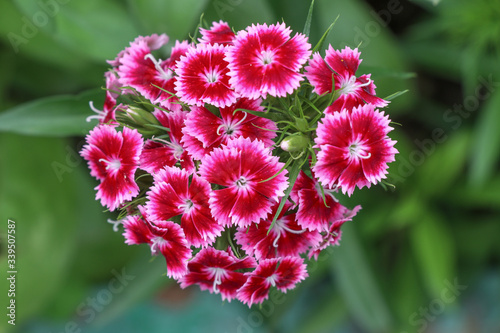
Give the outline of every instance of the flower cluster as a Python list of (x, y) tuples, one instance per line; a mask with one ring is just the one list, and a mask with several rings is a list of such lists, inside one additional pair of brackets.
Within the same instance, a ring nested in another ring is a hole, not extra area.
[(123, 235), (127, 244), (148, 244), (153, 255), (162, 255), (166, 261), (167, 275), (177, 280), (183, 288), (193, 285), (220, 295), (225, 300), (237, 299), (250, 306), (265, 301), (272, 287), (285, 292), (307, 277), (306, 259), (317, 258), (326, 247), (339, 244), (342, 225), (356, 215), (361, 206), (350, 209), (341, 204), (341, 192), (350, 196), (356, 188), (369, 187), (382, 181), (397, 151), (387, 134), (392, 130), (388, 116), (378, 109), (387, 106), (388, 101), (375, 96), (375, 85), (369, 75), (356, 76), (361, 54), (347, 47), (339, 51), (330, 46), (324, 57), (318, 52), (313, 52), (306, 35), (292, 32), (284, 23), (253, 25), (236, 33), (222, 20), (205, 29), (200, 29), (201, 37), (190, 41), (175, 41), (166, 60), (158, 59), (159, 50), (169, 41), (165, 34), (137, 38), (110, 62), (111, 68), (106, 74), (106, 98), (103, 110), (91, 117), (99, 122), (88, 135), (80, 155), (88, 161), (91, 174), (99, 181), (96, 198), (111, 211), (119, 211), (118, 221), (124, 226)]

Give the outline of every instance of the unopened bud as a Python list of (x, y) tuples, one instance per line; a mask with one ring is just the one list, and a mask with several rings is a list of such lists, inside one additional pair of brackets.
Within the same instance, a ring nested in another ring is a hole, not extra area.
[(282, 141), (280, 147), (284, 150), (290, 152), (296, 152), (301, 151), (305, 149), (309, 146), (310, 141), (309, 137), (301, 133), (297, 134), (295, 134), (288, 137)]

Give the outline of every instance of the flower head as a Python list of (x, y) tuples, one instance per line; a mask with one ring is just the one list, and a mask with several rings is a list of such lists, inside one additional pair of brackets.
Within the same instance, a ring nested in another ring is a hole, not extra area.
[(146, 243), (150, 246), (152, 255), (157, 255), (160, 253), (165, 257), (167, 266), (167, 276), (175, 278), (181, 278), (187, 271), (187, 262), (191, 257), (192, 251), (188, 246), (183, 230), (178, 224), (169, 221), (164, 223), (161, 227), (152, 224), (146, 216), (143, 208), (139, 207), (142, 215), (129, 215), (124, 219), (123, 224), (125, 230), (123, 234), (125, 238), (125, 243), (130, 245)]
[(330, 222), (340, 218), (347, 209), (338, 202), (333, 193), (334, 191), (330, 189), (321, 188), (320, 184), (315, 178), (313, 172), (313, 178), (311, 178), (301, 171), (295, 183), (290, 195), (292, 200), (298, 205), (297, 216), (297, 222), (301, 227), (311, 230), (323, 231), (328, 230)]
[(220, 293), (223, 299), (230, 301), (237, 297), (237, 290), (242, 287), (247, 280), (248, 275), (242, 272), (242, 270), (254, 268), (258, 265), (253, 257), (246, 257), (242, 260), (235, 257), (230, 248), (226, 251), (217, 250), (209, 247), (201, 250), (188, 264), (188, 272), (180, 281), (182, 289), (194, 284), (198, 284), (201, 290), (208, 290), (212, 293)]
[(272, 208), (272, 212), (268, 215), (266, 219), (262, 219), (258, 224), (253, 224), (246, 228), (239, 228), (235, 235), (236, 241), (248, 255), (252, 255), (258, 260), (262, 259), (289, 256), (296, 256), (319, 244), (321, 237), (319, 232), (306, 230), (297, 224), (295, 213), (290, 212), (292, 204), (287, 202), (278, 216), (273, 226), (271, 227), (273, 218), (280, 203), (276, 203)]
[(278, 157), (271, 155), (271, 151), (260, 141), (241, 137), (234, 139), (230, 139), (227, 144), (214, 150), (202, 160), (199, 172), (201, 176), (211, 183), (220, 185), (224, 188), (211, 192), (209, 202), (212, 215), (223, 226), (237, 225), (241, 227), (245, 227), (266, 217), (270, 213), (273, 202), (277, 202), (279, 197), (284, 195), (284, 191), (288, 185), (285, 175), (287, 171), (279, 173), (284, 164), (279, 161)]
[(87, 160), (92, 175), (102, 182), (96, 188), (97, 192), (96, 199), (100, 199), (102, 205), (108, 207), (111, 212), (124, 202), (133, 199), (139, 192), (139, 188), (136, 183), (134, 175), (139, 165), (139, 157), (142, 150), (143, 140), (141, 135), (136, 131), (125, 127), (122, 132), (117, 131), (115, 127), (111, 125), (98, 125), (86, 137), (87, 144), (83, 148), (80, 155)]
[(203, 37), (199, 39), (200, 43), (211, 44), (215, 44), (228, 45), (232, 44), (235, 34), (227, 23), (222, 21), (217, 22), (213, 22), (211, 29), (206, 29), (200, 28), (200, 32)]
[(148, 200), (146, 208), (149, 217), (158, 225), (163, 226), (164, 222), (178, 215), (181, 215), (181, 226), (189, 245), (197, 247), (210, 245), (214, 242), (216, 237), (220, 235), (223, 228), (212, 217), (208, 204), (209, 195), (211, 191), (210, 184), (205, 180), (195, 174), (191, 175), (184, 170), (174, 167), (165, 167), (156, 174), (154, 178), (154, 185), (147, 194)]
[(152, 174), (157, 172), (166, 166), (173, 166), (178, 163), (182, 168), (189, 172), (194, 171), (194, 164), (181, 142), (182, 136), (182, 131), (187, 113), (182, 111), (176, 111), (168, 113), (157, 109), (154, 113), (155, 116), (164, 127), (169, 129), (168, 135), (170, 140), (156, 139), (151, 139), (146, 141), (144, 148), (140, 157), (140, 168)]
[(265, 98), (268, 94), (275, 97), (283, 97), (291, 93), (298, 87), (303, 78), (299, 72), (303, 64), (305, 64), (311, 53), (310, 46), (305, 35), (297, 34), (290, 39), (291, 30), (284, 23), (271, 25), (263, 24), (252, 25), (245, 30), (239, 31), (233, 41), (233, 45), (228, 48), (226, 59), (229, 63), (229, 74), (231, 78), (229, 82), (241, 96), (255, 99), (260, 97)]
[(253, 140), (258, 139), (262, 141), (266, 147), (272, 146), (274, 143), (273, 139), (276, 135), (275, 131), (277, 128), (274, 122), (268, 119), (253, 115), (244, 111), (235, 111), (241, 109), (256, 111), (264, 111), (260, 104), (261, 100), (250, 100), (245, 98), (241, 98), (234, 104), (228, 107), (220, 108), (220, 117), (216, 116), (206, 108), (194, 106), (188, 114), (185, 122), (183, 142), (189, 152), (195, 159), (202, 160), (205, 155), (209, 153), (215, 148), (219, 147), (230, 139), (242, 136)]
[(353, 50), (347, 47), (340, 51), (334, 50), (331, 44), (327, 50), (324, 60), (318, 52), (314, 53), (313, 56), (305, 70), (305, 75), (314, 87), (313, 91), (320, 95), (330, 93), (334, 90), (340, 94), (333, 104), (326, 109), (325, 113), (332, 113), (336, 111), (340, 111), (344, 108), (350, 110), (354, 107), (368, 103), (372, 104), (377, 107), (385, 107), (389, 102), (375, 96), (375, 86), (369, 75), (363, 75), (357, 78), (355, 74), (361, 62), (360, 55), (357, 49)]
[[(164, 61), (157, 60), (151, 53), (152, 49), (147, 39), (142, 39), (133, 43), (127, 48), (119, 61), (119, 66), (117, 67), (120, 83), (124, 86), (129, 86), (135, 89), (146, 98), (153, 103), (159, 103), (163, 106), (172, 110), (181, 110), (181, 106), (178, 102), (178, 98), (175, 96), (174, 87), (176, 79), (174, 73), (176, 66), (176, 62), (186, 51), (189, 43), (185, 42), (181, 43), (177, 41), (171, 52), (171, 57)], [(152, 45), (159, 46), (160, 42), (156, 40)]]
[(229, 81), (227, 63), (224, 59), (225, 53), (225, 46), (217, 44), (199, 44), (195, 47), (190, 47), (186, 55), (181, 57), (177, 65), (176, 71), (178, 78), (175, 84), (175, 89), (181, 101), (191, 105), (196, 105), (201, 106), (205, 103), (211, 104), (218, 107), (224, 107), (235, 103), (238, 96), (235, 92), (229, 85)]
[(388, 167), (387, 163), (394, 161), (394, 156), (398, 151), (393, 147), (396, 142), (390, 139), (387, 135), (393, 128), (389, 126), (390, 120), (383, 112), (376, 111), (373, 105), (367, 104), (358, 107), (349, 112), (345, 109), (340, 112), (326, 115), (322, 122), (318, 124), (317, 135), (315, 139), (316, 147), (320, 149), (317, 156), (318, 160), (313, 169), (319, 180), (325, 186), (331, 187), (336, 186), (341, 188), (343, 193), (352, 194), (356, 186), (359, 188), (368, 187), (379, 182), (386, 177)]

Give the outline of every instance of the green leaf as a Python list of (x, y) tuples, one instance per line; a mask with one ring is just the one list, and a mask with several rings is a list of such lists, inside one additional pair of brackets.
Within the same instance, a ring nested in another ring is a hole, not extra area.
[(19, 105), (0, 114), (0, 131), (29, 135), (36, 135), (57, 137), (74, 135), (81, 136), (87, 133), (96, 124), (95, 120), (90, 123), (86, 122), (86, 117), (90, 116), (92, 112), (89, 106), (89, 101), (93, 101), (96, 107), (103, 104), (105, 93), (101, 90), (94, 90), (75, 96), (57, 96), (45, 98)]
[[(2, 221), (1, 234), (4, 238), (8, 218), (16, 221), (16, 265), (17, 275), (16, 284), (17, 324), (25, 323), (30, 316), (40, 311), (59, 289), (68, 273), (72, 258), (76, 250), (77, 222), (80, 218), (78, 195), (79, 189), (72, 177), (58, 178), (53, 167), (52, 161), (74, 162), (68, 157), (66, 140), (51, 138), (37, 138), (8, 134), (0, 134), (0, 152), (2, 157), (0, 164), (0, 221)], [(0, 259), (0, 267), (7, 267), (6, 258), (7, 251), (2, 251)], [(4, 277), (0, 282), (2, 290), (8, 290)], [(0, 322), (0, 332), (6, 320)], [(73, 164), (65, 166), (69, 172)]]
[(309, 37), (311, 25), (312, 18), (313, 14), (314, 0), (312, 0), (310, 5), (308, 13), (304, 27), (303, 32), (303, 34)]
[(366, 332), (391, 332), (392, 320), (387, 306), (373, 274), (370, 268), (352, 223), (347, 223), (343, 225), (341, 246), (335, 247), (333, 252), (332, 271), (337, 279), (339, 285), (339, 289), (345, 300), (352, 316), (358, 320), (360, 324)]
[(435, 128), (429, 137), (419, 140), (414, 141), (417, 147), (409, 154), (409, 161), (414, 164), (416, 171), (413, 179), (417, 181), (417, 186), (430, 195), (439, 195), (447, 191), (456, 179), (459, 178), (465, 167), (469, 145), (469, 134), (465, 131), (460, 131), (449, 134), (445, 133), (441, 128)]
[(500, 157), (500, 91), (497, 90), (481, 111), (473, 134), (470, 160), (470, 164), (469, 180), (472, 185), (476, 187), (485, 184), (494, 174), (497, 169), (498, 162)]
[(443, 288), (443, 284), (446, 279), (451, 280), (455, 278), (455, 246), (451, 234), (451, 230), (448, 229), (444, 221), (436, 213), (429, 210), (426, 206), (420, 208), (422, 212), (419, 219), (419, 223), (414, 224), (410, 236), (410, 240), (413, 252), (416, 258), (420, 273), (428, 290), (431, 297), (439, 297)]
[(130, 8), (130, 12), (135, 16), (135, 20), (138, 26), (143, 26), (143, 30), (148, 34), (153, 33), (165, 33), (170, 37), (171, 41), (186, 39), (189, 34), (194, 35), (194, 29), (199, 21), (201, 15), (207, 6), (208, 0), (185, 0), (181, 1), (171, 0), (150, 0), (146, 1), (136, 0), (129, 0), (128, 3)]

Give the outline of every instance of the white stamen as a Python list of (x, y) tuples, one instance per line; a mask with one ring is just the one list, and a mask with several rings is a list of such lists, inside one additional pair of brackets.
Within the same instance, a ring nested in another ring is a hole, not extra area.
[(271, 286), (275, 287), (276, 285), (276, 278), (277, 278), (276, 274), (272, 274), (272, 275), (266, 278), (266, 279), (271, 285)]
[(118, 229), (120, 224), (122, 224), (122, 221), (120, 220), (116, 220), (116, 221), (109, 219), (107, 219), (107, 222), (113, 225), (113, 230), (114, 232), (118, 232), (120, 230)]
[(181, 162), (183, 161), (181, 158), (182, 154), (184, 153), (184, 149), (183, 148), (180, 144), (176, 144), (165, 140), (163, 139), (153, 137), (152, 140), (155, 141), (162, 143), (166, 145), (170, 148), (174, 150), (174, 154), (173, 155), (175, 159)]
[(156, 237), (152, 239), (151, 250), (152, 255), (157, 255), (158, 253), (160, 244), (165, 243), (166, 243), (166, 240), (159, 236)]
[(96, 115), (92, 115), (87, 117), (85, 122), (89, 122), (93, 119), (101, 120), (104, 119), (105, 115), (105, 111), (104, 110), (100, 110), (94, 107), (93, 102), (94, 101), (89, 101), (89, 105), (91, 110), (96, 113)]
[(169, 69), (168, 68), (166, 73), (163, 68), (161, 66), (161, 60), (156, 60), (151, 53), (149, 53), (144, 56), (144, 59), (148, 59), (152, 61), (154, 63), (155, 67), (155, 68), (160, 74), (161, 78), (167, 81), (171, 79), (173, 76), (173, 72)]
[(106, 166), (106, 170), (109, 170), (110, 168), (114, 170), (119, 170), (121, 166), (121, 163), (119, 159), (114, 159), (116, 160), (109, 161), (103, 158), (102, 158), (97, 161), (102, 162), (103, 162), (107, 164)]
[(245, 120), (247, 116), (247, 112), (242, 111), (244, 114), (243, 118), (241, 119), (237, 122), (233, 124), (222, 124), (219, 126), (218, 127), (216, 132), (219, 136), (223, 134), (219, 132), (221, 129), (225, 129), (225, 134), (230, 135), (238, 128), (240, 124), (242, 124)]

